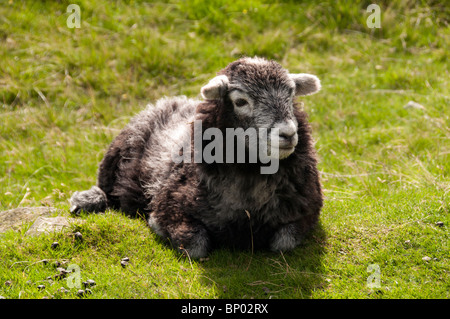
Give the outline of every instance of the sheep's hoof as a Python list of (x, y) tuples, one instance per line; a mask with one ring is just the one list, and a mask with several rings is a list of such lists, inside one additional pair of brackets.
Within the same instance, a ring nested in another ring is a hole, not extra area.
[(180, 252), (181, 250), (182, 254), (189, 258), (196, 259), (204, 258), (206, 257), (208, 253), (208, 249), (205, 247), (194, 247), (186, 248), (180, 247)]
[(70, 213), (73, 215), (79, 215), (81, 210), (80, 207), (76, 205), (72, 205), (70, 208)]
[(192, 237), (186, 245), (180, 244), (179, 249), (182, 253), (190, 258), (197, 259), (206, 257), (208, 253), (209, 249), (209, 238), (205, 231), (201, 231)]
[(107, 206), (107, 200), (106, 195), (98, 186), (94, 186), (90, 189), (85, 191), (78, 192), (78, 191), (73, 194), (69, 201), (71, 205), (70, 212), (77, 215), (83, 210), (86, 212), (101, 212), (105, 210)]
[(296, 234), (294, 225), (288, 225), (281, 228), (277, 231), (272, 239), (270, 246), (270, 249), (275, 252), (292, 250), (299, 244), (299, 240), (296, 238), (295, 234)]

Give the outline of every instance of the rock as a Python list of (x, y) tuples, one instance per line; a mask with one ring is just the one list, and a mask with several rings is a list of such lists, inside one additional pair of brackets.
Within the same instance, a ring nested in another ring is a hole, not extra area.
[(61, 293), (67, 293), (70, 291), (66, 289), (67, 288), (61, 287), (61, 288), (57, 290)]
[(6, 286), (12, 286), (12, 281), (11, 280), (7, 280), (4, 284)]
[(65, 268), (59, 267), (55, 269), (60, 273), (64, 273), (65, 274), (69, 273)]
[(26, 235), (35, 236), (45, 232), (52, 232), (61, 231), (65, 228), (70, 227), (69, 218), (59, 216), (54, 218), (46, 217), (38, 217), (34, 223), (26, 233)]
[(92, 294), (92, 291), (89, 289), (87, 289), (83, 290), (81, 289), (77, 291), (77, 295), (80, 297), (85, 296), (87, 294)]
[(0, 234), (10, 229), (16, 230), (20, 229), (23, 224), (35, 221), (39, 217), (48, 216), (57, 211), (56, 209), (51, 207), (21, 207), (18, 208), (0, 212)]
[(85, 282), (83, 282), (84, 286), (86, 287), (90, 286), (89, 287), (95, 286), (96, 284), (96, 282), (94, 280), (90, 279), (89, 279)]
[(39, 285), (36, 287), (40, 290), (45, 289), (45, 285)]
[(421, 259), (424, 261), (430, 261), (431, 259), (431, 257), (426, 256)]
[(58, 272), (58, 274), (54, 275), (54, 279), (59, 280), (60, 280), (66, 277), (69, 272), (65, 269), (61, 267), (59, 267), (56, 269)]
[(77, 291), (77, 295), (81, 297), (82, 296), (84, 296), (85, 292), (85, 291), (80, 289), (80, 290)]
[(81, 241), (83, 238), (82, 234), (79, 232), (78, 232), (74, 233), (74, 235), (75, 239)]
[(420, 109), (424, 110), (425, 108), (424, 106), (418, 103), (413, 101), (409, 101), (405, 106), (404, 104), (404, 108), (407, 109)]
[(444, 225), (445, 224), (441, 221), (439, 221), (434, 224), (439, 227), (443, 227)]
[(54, 249), (56, 249), (59, 245), (59, 243), (58, 242), (54, 242), (51, 244), (51, 248)]
[(125, 268), (129, 263), (129, 259), (128, 257), (124, 257), (123, 259), (122, 257), (120, 264), (121, 262), (122, 267)]

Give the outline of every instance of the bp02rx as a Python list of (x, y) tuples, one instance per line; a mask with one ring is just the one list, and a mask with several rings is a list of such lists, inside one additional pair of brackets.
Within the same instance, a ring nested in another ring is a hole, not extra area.
[(268, 304), (256, 304), (258, 303), (252, 304), (254, 303), (244, 304), (237, 303), (229, 304), (227, 302), (225, 309), (226, 314), (230, 313), (237, 314), (235, 313), (248, 314), (261, 314), (265, 313), (268, 314), (268, 312), (267, 308)]

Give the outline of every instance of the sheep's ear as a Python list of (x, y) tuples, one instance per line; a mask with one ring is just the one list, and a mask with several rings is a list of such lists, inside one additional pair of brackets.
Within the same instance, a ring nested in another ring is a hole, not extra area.
[(201, 94), (204, 99), (208, 100), (212, 100), (221, 98), (223, 96), (227, 90), (229, 81), (226, 75), (219, 75), (209, 81), (209, 83), (201, 88)]
[(295, 90), (295, 95), (308, 95), (313, 94), (319, 91), (321, 88), (320, 80), (314, 75), (304, 73), (301, 73), (297, 74), (289, 74), (290, 78), (295, 82), (296, 89)]

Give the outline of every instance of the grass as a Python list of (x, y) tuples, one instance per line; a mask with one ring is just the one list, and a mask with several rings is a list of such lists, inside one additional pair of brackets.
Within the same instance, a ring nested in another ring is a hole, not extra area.
[[(164, 95), (198, 96), (200, 87), (228, 63), (243, 55), (258, 55), (277, 60), (292, 72), (309, 72), (321, 77), (323, 89), (319, 94), (301, 99), (313, 125), (326, 199), (319, 228), (295, 251), (283, 254), (224, 250), (214, 251), (207, 261), (196, 261), (183, 258), (158, 239), (140, 219), (131, 219), (113, 211), (97, 215), (82, 215), (68, 231), (32, 237), (24, 235), (29, 225), (0, 235), (0, 295), (9, 298), (74, 298), (78, 289), (72, 288), (65, 294), (58, 291), (62, 287), (68, 288), (66, 280), (57, 281), (45, 279), (56, 274), (56, 261), (79, 265), (82, 280), (93, 279), (96, 283), (89, 298), (449, 298), (450, 269), (449, 250), (450, 131), (448, 51), (449, 43), (448, 6), (438, 1), (379, 1), (381, 12), (381, 29), (369, 29), (366, 24), (368, 0), (357, 3), (346, 1), (275, 1), (171, 1), (167, 3), (136, 1), (77, 1), (81, 8), (81, 29), (71, 29), (66, 26), (68, 1), (11, 1), (1, 2), (0, 11), (0, 211), (17, 207), (48, 205), (58, 208), (57, 214), (68, 216), (68, 199), (75, 190), (87, 189), (95, 183), (97, 166), (112, 139), (136, 112)], [(367, 284), (371, 265), (378, 265), (380, 272), (380, 288), (370, 288)], [(409, 100), (421, 103), (425, 109), (404, 109)], [(77, 230), (83, 234), (83, 242), (75, 241), (72, 234)], [(127, 255), (131, 263), (123, 269), (119, 261)], [(56, 250), (49, 247), (54, 240), (60, 243)]]

